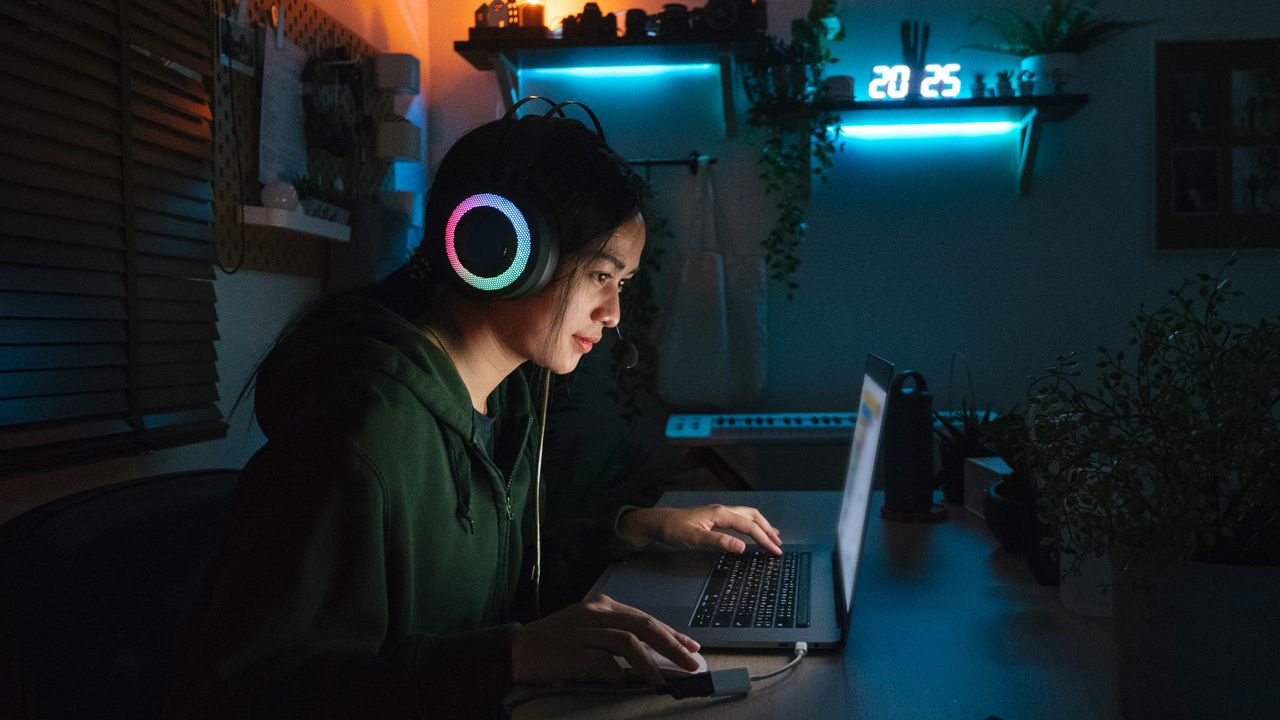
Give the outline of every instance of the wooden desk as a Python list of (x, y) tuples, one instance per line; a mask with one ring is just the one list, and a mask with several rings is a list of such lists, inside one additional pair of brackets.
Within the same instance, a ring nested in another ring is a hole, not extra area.
[[(783, 718), (788, 720), (859, 719), (982, 720), (992, 715), (1007, 720), (1119, 718), (1116, 684), (1116, 652), (1109, 620), (1077, 616), (1060, 605), (1057, 588), (1037, 586), (1025, 568), (1025, 558), (1001, 550), (980, 519), (953, 505), (950, 520), (937, 524), (904, 524), (881, 520), (877, 512), (883, 494), (875, 494), (857, 586), (849, 641), (842, 651), (812, 654), (785, 675), (756, 683), (748, 697), (675, 700), (665, 696), (544, 698), (516, 708), (515, 718)], [(835, 526), (840, 494), (828, 491), (831, 517), (802, 521), (783, 512), (769, 514), (786, 541), (805, 542)], [(705, 655), (712, 669), (746, 666), (754, 676), (786, 664), (791, 653), (707, 651)], [(661, 505), (689, 506), (711, 501), (760, 505), (769, 492), (713, 493), (683, 492), (664, 495)]]

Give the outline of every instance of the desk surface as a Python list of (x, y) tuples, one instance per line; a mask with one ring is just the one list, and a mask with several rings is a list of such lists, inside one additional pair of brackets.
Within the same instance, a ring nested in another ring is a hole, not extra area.
[[(862, 718), (981, 720), (990, 716), (1011, 720), (1062, 718), (1066, 720), (1117, 718), (1116, 652), (1108, 620), (1079, 616), (1063, 608), (1056, 588), (1036, 585), (1025, 568), (1025, 558), (1001, 550), (980, 519), (953, 505), (950, 520), (937, 524), (905, 524), (882, 520), (873, 506), (856, 591), (849, 641), (843, 650), (809, 655), (794, 671), (757, 683), (748, 697), (675, 700), (665, 696), (613, 697), (549, 697), (516, 708), (515, 718), (791, 718), (807, 720)], [(784, 541), (809, 542), (835, 526), (840, 494), (828, 491), (831, 518), (792, 519), (784, 510), (768, 514), (783, 533)], [(710, 651), (705, 654), (712, 669), (746, 666), (754, 676), (786, 664), (791, 653)], [(771, 492), (711, 493), (686, 492), (666, 494), (660, 504), (684, 506), (715, 502), (766, 505)]]

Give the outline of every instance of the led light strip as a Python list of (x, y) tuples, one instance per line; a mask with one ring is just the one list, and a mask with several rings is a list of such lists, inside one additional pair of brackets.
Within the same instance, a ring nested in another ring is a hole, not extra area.
[[(525, 271), (531, 252), (531, 236), (527, 222), (517, 207), (509, 200), (496, 194), (480, 193), (469, 197), (457, 206), (449, 217), (445, 231), (446, 254), (455, 272), (468, 284), (481, 290), (494, 291), (508, 287)], [(489, 207), (503, 213), (512, 224), (517, 240), (516, 256), (511, 266), (497, 276), (489, 277), (476, 275), (463, 266), (457, 254), (455, 242), (455, 231), (458, 223), (467, 212), (480, 207)]]
[(951, 137), (975, 137), (1001, 135), (1013, 132), (1021, 127), (1020, 123), (1005, 121), (985, 122), (926, 123), (910, 124), (852, 125), (841, 126), (841, 131), (845, 136), (862, 140), (908, 139)]
[(719, 71), (719, 65), (707, 63), (699, 64), (665, 65), (635, 65), (547, 68), (529, 68), (523, 72), (541, 75), (555, 75), (588, 78), (650, 77), (674, 73)]

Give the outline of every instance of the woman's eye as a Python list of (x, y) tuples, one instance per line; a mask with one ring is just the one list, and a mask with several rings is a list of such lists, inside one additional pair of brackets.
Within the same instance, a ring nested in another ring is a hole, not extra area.
[(594, 279), (599, 283), (603, 284), (607, 282), (611, 277), (610, 273), (602, 272), (595, 272), (594, 275)]

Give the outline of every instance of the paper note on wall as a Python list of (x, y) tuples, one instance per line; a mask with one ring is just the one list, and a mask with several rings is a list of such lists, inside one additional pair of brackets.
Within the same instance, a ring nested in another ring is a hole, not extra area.
[(277, 48), (276, 43), (269, 40), (264, 44), (258, 180), (262, 183), (281, 181), (294, 182), (307, 173), (307, 163), (305, 137), (305, 116), (302, 101), (303, 88), (302, 77), (307, 58), (305, 53), (301, 48), (285, 39)]

